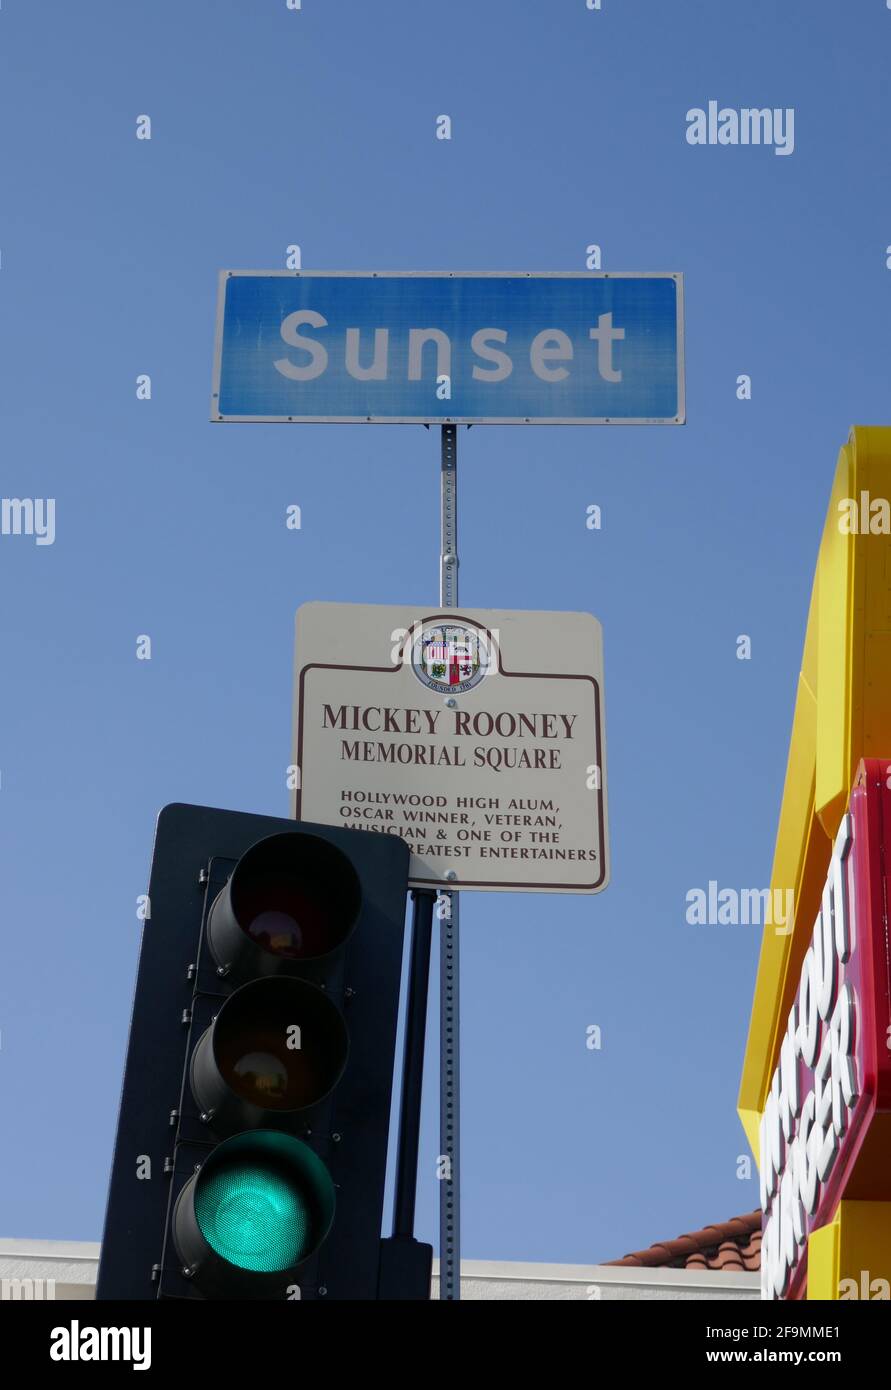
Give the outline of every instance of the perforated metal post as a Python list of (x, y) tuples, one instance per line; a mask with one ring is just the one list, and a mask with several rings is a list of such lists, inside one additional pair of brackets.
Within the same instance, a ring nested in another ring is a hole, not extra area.
[[(441, 894), (440, 925), (440, 1070), (441, 1091), (440, 1114), (440, 1299), (455, 1301), (460, 1299), (460, 1116), (459, 1021), (459, 893)], [(441, 523), (440, 602), (442, 607), (456, 607), (458, 602), (457, 476), (457, 425), (442, 425), (441, 430)]]
[(440, 574), (440, 604), (444, 607), (456, 607), (458, 602), (457, 499), (457, 425), (444, 425), (441, 429), (441, 547)]

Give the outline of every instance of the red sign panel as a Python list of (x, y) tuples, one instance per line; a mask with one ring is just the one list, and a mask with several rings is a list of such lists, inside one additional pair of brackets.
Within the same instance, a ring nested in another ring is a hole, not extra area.
[(889, 874), (891, 870), (891, 760), (863, 760), (835, 842), (820, 910), (805, 959), (761, 1127), (761, 1199), (763, 1214), (762, 1291), (767, 1298), (801, 1298), (806, 1293), (807, 1241), (810, 1232), (831, 1222), (840, 1200), (890, 1200), (891, 1196), (891, 974), (888, 941)]

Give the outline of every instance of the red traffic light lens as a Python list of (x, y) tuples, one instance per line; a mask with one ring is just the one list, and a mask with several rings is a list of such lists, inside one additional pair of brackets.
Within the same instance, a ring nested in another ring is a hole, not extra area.
[(299, 961), (325, 956), (343, 944), (355, 924), (360, 904), (360, 893), (354, 869), (344, 854), (327, 842), (311, 836), (279, 835), (260, 842), (245, 854), (231, 877), (231, 904), (241, 928), (261, 949), (281, 958)]
[(338, 923), (329, 923), (327, 906), (313, 885), (295, 881), (291, 875), (269, 872), (242, 883), (237, 897), (239, 918), (246, 933), (263, 949), (277, 956), (294, 960), (300, 960), (327, 954), (332, 947), (340, 944)]
[[(361, 911), (361, 890), (357, 874), (348, 857), (334, 845), (313, 834), (278, 834), (258, 842), (242, 856), (211, 909), (209, 930), (212, 950), (219, 964), (231, 967), (236, 962), (255, 973), (264, 959), (268, 968), (320, 959), (338, 950), (351, 934)], [(244, 958), (247, 952), (255, 958), (250, 964)]]

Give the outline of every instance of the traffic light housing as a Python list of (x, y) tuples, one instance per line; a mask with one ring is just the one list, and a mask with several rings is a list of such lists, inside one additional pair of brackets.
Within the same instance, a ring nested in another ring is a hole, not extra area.
[(381, 1233), (402, 964), (409, 847), (396, 836), (178, 804), (164, 808), (158, 821), (97, 1288), (98, 1299), (375, 1299), (382, 1294), (381, 1257), (386, 1255), (383, 1283), (392, 1288), (393, 1251), (382, 1250)]

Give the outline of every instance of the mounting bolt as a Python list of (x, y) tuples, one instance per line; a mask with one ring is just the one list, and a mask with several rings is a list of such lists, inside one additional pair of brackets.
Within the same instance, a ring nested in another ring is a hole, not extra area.
[(216, 972), (217, 976), (224, 979), (230, 972), (230, 965), (221, 965), (217, 967)]
[(351, 986), (347, 986), (344, 991), (344, 999), (350, 999), (355, 997), (355, 990)]
[(450, 696), (446, 698), (444, 702), (447, 708), (454, 708), (457, 706), (457, 702), (455, 698)]
[(322, 1285), (323, 1286), (319, 1286), (318, 1293), (320, 1297), (326, 1296), (328, 1291), (326, 1286)]
[(196, 1174), (201, 1171), (202, 1166), (200, 1162), (194, 1165), (194, 1171)]
[(174, 1126), (179, 1116), (179, 1111), (176, 1109), (171, 1109), (169, 1117), (169, 1125)]
[(157, 1282), (161, 1271), (161, 1264), (152, 1264), (151, 1275), (152, 1282)]
[(207, 1111), (203, 1111), (200, 1115), (200, 1121), (205, 1124), (209, 1124), (214, 1117), (215, 1111), (212, 1109)]
[(209, 874), (207, 868), (205, 867), (199, 871), (198, 880), (198, 887), (205, 887), (209, 880)]
[(333, 1133), (331, 1137), (333, 1142), (336, 1144), (342, 1142), (342, 1135), (339, 1133)]
[(191, 1279), (194, 1275), (194, 1268), (187, 1266), (183, 1266), (181, 1272), (183, 1277), (187, 1279)]
[(183, 1009), (181, 1019), (182, 1024), (187, 1025), (191, 1022), (191, 1011), (188, 1009)]
[(450, 869), (446, 872), (445, 877), (449, 882), (457, 880), (457, 875), (456, 871)]

